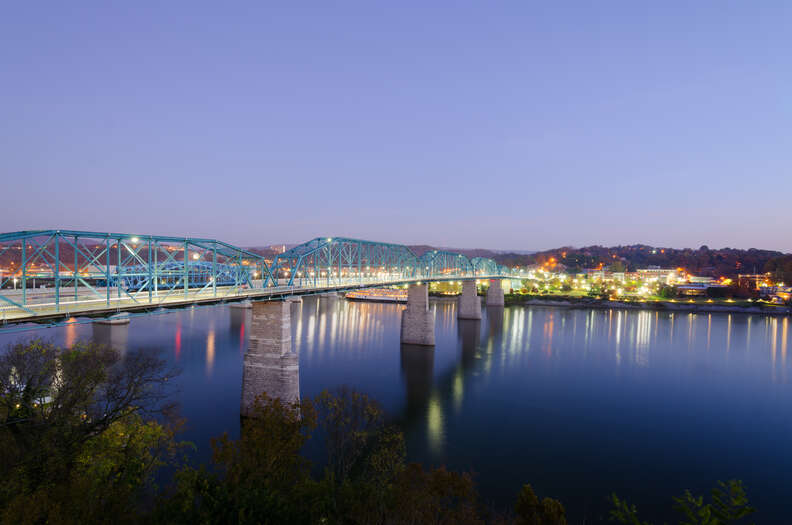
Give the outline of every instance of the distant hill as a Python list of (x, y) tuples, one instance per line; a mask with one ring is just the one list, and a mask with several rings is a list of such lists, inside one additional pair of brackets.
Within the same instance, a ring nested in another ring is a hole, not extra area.
[(409, 247), (416, 255), (420, 256), (429, 251), (434, 250), (440, 250), (460, 253), (470, 258), (477, 257), (484, 257), (493, 258), (497, 255), (495, 251), (483, 249), (463, 249), (444, 247), (437, 247), (426, 245), (410, 245)]
[[(608, 247), (595, 245), (577, 248), (569, 246), (536, 252), (524, 251), (499, 251), (483, 249), (463, 249), (425, 245), (409, 245), (410, 249), (418, 256), (435, 249), (461, 253), (468, 257), (486, 257), (494, 259), (500, 264), (513, 267), (548, 263), (571, 273), (598, 267), (630, 271), (651, 266), (666, 268), (683, 268), (696, 275), (733, 277), (739, 274), (762, 273), (769, 271), (780, 272), (780, 268), (785, 268), (792, 256), (779, 251), (756, 249), (735, 249), (731, 248), (711, 249), (705, 246), (695, 249), (688, 248), (678, 249), (637, 244), (633, 245)], [(284, 248), (292, 248), (294, 243), (247, 248), (270, 259)]]
[(572, 272), (601, 265), (606, 268), (632, 270), (654, 266), (665, 268), (682, 268), (696, 275), (719, 277), (724, 276), (730, 277), (740, 274), (762, 273), (773, 269), (768, 267), (771, 260), (783, 256), (783, 252), (757, 249), (735, 249), (731, 248), (711, 249), (705, 246), (695, 249), (688, 248), (680, 249), (639, 245), (608, 247), (595, 245), (579, 248), (565, 247), (538, 252), (530, 256), (533, 264), (542, 264), (554, 261)]

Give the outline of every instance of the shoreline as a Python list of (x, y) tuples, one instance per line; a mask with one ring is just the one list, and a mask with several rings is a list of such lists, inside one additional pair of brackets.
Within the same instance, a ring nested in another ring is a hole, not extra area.
[[(602, 310), (611, 309), (656, 311), (673, 313), (677, 312), (688, 313), (719, 313), (775, 316), (776, 317), (792, 316), (792, 307), (786, 306), (776, 306), (768, 304), (760, 304), (748, 306), (721, 304), (708, 304), (662, 301), (617, 301), (611, 300), (558, 296), (558, 298), (535, 298), (506, 294), (505, 299), (505, 306), (535, 306), (574, 309), (597, 309)], [(399, 301), (390, 299), (376, 298), (357, 298), (346, 297), (350, 301), (401, 304), (405, 304), (406, 300)], [(437, 302), (456, 302), (459, 296), (445, 295), (430, 295), (429, 300)]]
[(731, 313), (756, 315), (783, 316), (792, 315), (792, 308), (787, 306), (759, 305), (746, 306), (715, 304), (685, 303), (665, 301), (639, 302), (596, 299), (585, 299), (577, 300), (566, 297), (555, 299), (517, 298), (507, 296), (506, 306), (544, 306), (574, 309), (613, 309), (659, 311), (673, 313), (677, 312), (694, 313)]

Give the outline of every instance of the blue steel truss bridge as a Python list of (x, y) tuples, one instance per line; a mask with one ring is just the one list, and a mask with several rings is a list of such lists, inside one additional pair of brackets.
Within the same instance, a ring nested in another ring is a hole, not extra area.
[(355, 289), (439, 281), (499, 279), (520, 279), (520, 272), (505, 267), (488, 258), (469, 258), (459, 253), (434, 250), (418, 256), (408, 246), (340, 237), (319, 237), (296, 246), (268, 260), (260, 254), (216, 240), (208, 239), (63, 230), (38, 230), (0, 234), (0, 326), (31, 322), (58, 323), (76, 316), (101, 317), (123, 312), (148, 312), (163, 308), (248, 300), (276, 300), (294, 296)]

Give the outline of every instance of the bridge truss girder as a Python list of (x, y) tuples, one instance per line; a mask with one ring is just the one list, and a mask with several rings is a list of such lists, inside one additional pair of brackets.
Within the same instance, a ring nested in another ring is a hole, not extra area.
[(233, 295), (266, 295), (274, 290), (280, 294), (287, 287), (337, 288), (399, 284), (427, 280), (447, 280), (509, 276), (510, 270), (489, 259), (479, 257), (471, 259), (457, 252), (433, 250), (417, 256), (408, 246), (340, 237), (319, 237), (294, 247), (277, 256), (270, 266), (261, 255), (220, 241), (208, 239), (65, 230), (38, 230), (0, 234), (0, 322), (7, 322), (8, 312), (13, 320), (84, 312), (107, 311), (162, 305), (166, 302), (181, 304), (225, 299)]
[(178, 293), (186, 298), (199, 294), (217, 295), (219, 289), (254, 287), (257, 280), (262, 280), (269, 270), (263, 257), (220, 241), (205, 239), (64, 230), (39, 230), (0, 234), (0, 258), (7, 266), (0, 271), (0, 310), (19, 309), (35, 314), (34, 309), (48, 308), (57, 313), (73, 304), (91, 302), (108, 307), (122, 300), (138, 304), (154, 304)]
[(414, 276), (417, 268), (417, 258), (407, 246), (340, 237), (320, 237), (294, 247), (277, 256), (270, 269), (270, 278), (264, 286), (280, 284), (283, 280), (288, 286), (321, 285), (331, 286), (352, 280), (360, 282), (369, 281), (379, 278), (410, 278)]

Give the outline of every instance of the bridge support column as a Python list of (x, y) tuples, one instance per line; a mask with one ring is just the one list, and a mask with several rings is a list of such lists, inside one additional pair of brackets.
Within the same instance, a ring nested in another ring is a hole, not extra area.
[(503, 289), (501, 284), (501, 280), (497, 279), (493, 280), (490, 280), (489, 288), (487, 292), (486, 303), (487, 306), (501, 307), (505, 305), (504, 294)]
[(272, 398), (279, 398), (286, 403), (298, 402), (300, 398), (298, 357), (292, 350), (290, 303), (285, 301), (253, 302), (248, 349), (244, 356), (241, 407), (241, 416), (249, 416), (257, 395), (265, 393)]
[(477, 288), (475, 279), (462, 281), (462, 292), (458, 300), (457, 310), (459, 319), (473, 319), (475, 320), (482, 319), (481, 302), (477, 294)]
[(435, 321), (434, 312), (429, 309), (428, 300), (428, 285), (424, 284), (419, 284), (415, 285), (410, 285), (408, 289), (408, 299), (406, 308), (402, 311), (401, 330), (401, 343), (408, 344), (427, 346), (434, 346), (435, 342), (434, 321)]

